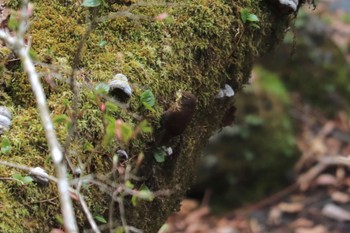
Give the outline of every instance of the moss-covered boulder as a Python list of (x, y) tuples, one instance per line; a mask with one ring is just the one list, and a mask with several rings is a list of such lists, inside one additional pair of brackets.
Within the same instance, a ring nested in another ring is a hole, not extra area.
[[(281, 40), (294, 15), (285, 14), (267, 0), (240, 0), (236, 1), (214, 0), (176, 1), (172, 4), (164, 4), (161, 0), (146, 1), (130, 7), (135, 1), (105, 1), (100, 7), (93, 9), (81, 7), (77, 1), (50, 0), (38, 1), (34, 2), (34, 14), (31, 18), (30, 35), (33, 49), (38, 59), (37, 69), (41, 74), (52, 117), (58, 119), (56, 124), (58, 136), (64, 145), (68, 129), (61, 115), (71, 116), (72, 112), (72, 95), (67, 82), (73, 57), (79, 43), (87, 29), (89, 22), (94, 21), (92, 31), (82, 49), (82, 56), (76, 77), (79, 93), (78, 127), (76, 137), (71, 143), (69, 156), (75, 167), (84, 162), (83, 174), (103, 175), (111, 171), (112, 158), (118, 148), (125, 150), (131, 158), (128, 162), (132, 167), (139, 153), (145, 152), (144, 162), (137, 174), (142, 179), (134, 183), (139, 187), (144, 184), (153, 191), (172, 189), (170, 196), (156, 198), (151, 202), (141, 202), (135, 207), (125, 198), (126, 219), (128, 223), (147, 232), (156, 232), (170, 213), (177, 210), (179, 202), (193, 180), (194, 170), (202, 148), (213, 131), (222, 125), (222, 117), (233, 105), (233, 99), (215, 99), (220, 88), (229, 83), (238, 92), (248, 80), (254, 58), (269, 50)], [(163, 163), (157, 163), (153, 157), (154, 134), (142, 134), (128, 143), (121, 143), (116, 140), (106, 146), (104, 137), (107, 120), (100, 109), (101, 99), (94, 94), (95, 87), (102, 82), (108, 82), (117, 72), (127, 75), (134, 90), (128, 109), (120, 108), (109, 113), (114, 119), (120, 119), (131, 127), (137, 126), (143, 118), (148, 120), (156, 131), (160, 126), (160, 118), (176, 97), (176, 92), (180, 90), (189, 91), (197, 97), (197, 106), (193, 120), (184, 133), (170, 142), (175, 154)], [(33, 167), (39, 166), (54, 174), (53, 168), (29, 83), (21, 67), (8, 70), (1, 62), (0, 96), (1, 104), (12, 109), (13, 119), (11, 129), (1, 137), (11, 142), (10, 153), (3, 153), (0, 159)], [(21, 185), (17, 180), (0, 180), (0, 232), (48, 232), (54, 227), (61, 227), (56, 185), (52, 183), (43, 187), (33, 184)], [(94, 215), (103, 215), (107, 220), (111, 194), (98, 187), (86, 185), (81, 191)], [(157, 99), (152, 111), (144, 108), (139, 96), (146, 90), (151, 90)], [(242, 9), (257, 16), (259, 22), (243, 24), (240, 13)], [(15, 173), (25, 173), (0, 166), (0, 177), (10, 177)], [(88, 228), (84, 215), (77, 204), (77, 216), (81, 228)], [(166, 12), (169, 16), (164, 20), (154, 20), (156, 16)], [(8, 6), (18, 7), (18, 0), (7, 0)], [(118, 174), (114, 180), (110, 178), (109, 182), (118, 182)], [(118, 224), (118, 211), (113, 215)]]

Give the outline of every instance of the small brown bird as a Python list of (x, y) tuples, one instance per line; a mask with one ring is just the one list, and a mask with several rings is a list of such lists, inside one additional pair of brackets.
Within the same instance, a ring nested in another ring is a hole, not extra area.
[(184, 91), (177, 94), (177, 98), (175, 102), (164, 114), (162, 118), (161, 125), (161, 131), (156, 137), (156, 144), (159, 146), (163, 145), (169, 142), (170, 139), (183, 133), (184, 131), (190, 123), (193, 117), (195, 111), (197, 99), (192, 93)]

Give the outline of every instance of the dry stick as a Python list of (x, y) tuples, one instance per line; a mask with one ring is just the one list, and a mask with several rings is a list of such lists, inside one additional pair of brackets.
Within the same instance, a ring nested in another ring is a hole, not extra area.
[(47, 202), (53, 205), (56, 205), (56, 203), (52, 202), (54, 200), (58, 198), (58, 196), (55, 197), (43, 200), (38, 201), (34, 201), (25, 203), (22, 204), (25, 205), (31, 205), (40, 203), (44, 203)]
[(342, 165), (350, 167), (350, 159), (341, 155), (331, 156), (328, 155), (320, 159), (318, 163), (303, 174), (300, 175), (297, 181), (300, 186), (302, 190), (306, 190), (308, 187), (310, 182), (314, 179), (323, 171), (330, 166), (338, 165)]
[(113, 222), (114, 204), (115, 192), (113, 192), (113, 195), (110, 202), (109, 207), (109, 216), (108, 220), (109, 228), (110, 233), (113, 233)]
[[(40, 172), (39, 172), (33, 168), (26, 166), (18, 164), (16, 164), (0, 160), (0, 165), (3, 165), (9, 167), (16, 168), (22, 170), (27, 171), (32, 174), (40, 176), (44, 176), (44, 174)], [(45, 177), (46, 178), (56, 183), (58, 182), (58, 180), (57, 178), (46, 174)]]
[(122, 225), (125, 231), (125, 233), (129, 233), (130, 232), (126, 221), (125, 214), (125, 210), (124, 201), (124, 197), (117, 197), (116, 199), (118, 203), (120, 215), (120, 218), (122, 222)]
[(96, 233), (101, 233), (101, 232), (98, 227), (95, 221), (94, 220), (92, 215), (82, 195), (80, 194), (78, 194), (78, 197), (84, 212), (91, 226), (93, 231)]

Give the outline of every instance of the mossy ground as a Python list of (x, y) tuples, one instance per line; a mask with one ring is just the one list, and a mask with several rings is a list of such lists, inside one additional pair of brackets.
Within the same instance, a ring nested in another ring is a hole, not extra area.
[[(218, 100), (214, 98), (220, 88), (227, 82), (238, 92), (249, 78), (252, 64), (255, 57), (271, 48), (281, 40), (290, 21), (290, 16), (280, 15), (275, 8), (263, 0), (256, 1), (244, 0), (235, 1), (199, 0), (194, 1), (184, 0), (170, 7), (150, 6), (138, 7), (132, 13), (136, 15), (144, 15), (147, 19), (134, 20), (124, 17), (112, 18), (97, 24), (87, 40), (79, 67), (77, 82), (81, 85), (79, 91), (79, 125), (76, 140), (72, 142), (73, 162), (78, 160), (73, 156), (78, 156), (83, 159), (92, 156), (91, 162), (86, 171), (100, 174), (108, 172), (114, 149), (120, 147), (117, 143), (110, 148), (102, 148), (103, 128), (103, 116), (95, 100), (91, 97), (92, 91), (98, 82), (108, 82), (115, 73), (124, 73), (135, 88), (131, 99), (129, 112), (135, 113), (150, 121), (155, 129), (159, 128), (159, 120), (162, 114), (174, 100), (176, 91), (181, 90), (189, 91), (197, 96), (198, 102), (196, 113), (190, 126), (183, 135), (174, 142), (175, 157), (169, 159), (163, 164), (157, 164), (153, 159), (151, 154), (146, 154), (144, 171), (140, 174), (146, 174), (152, 171), (152, 176), (145, 181), (152, 190), (169, 189), (173, 190), (173, 195), (143, 203), (138, 207), (133, 208), (127, 204), (127, 218), (130, 223), (148, 232), (154, 232), (163, 223), (166, 216), (177, 209), (179, 201), (193, 180), (193, 172), (201, 149), (213, 131), (221, 125), (222, 116), (233, 104), (233, 100)], [(98, 17), (114, 12), (127, 9), (129, 3), (106, 1), (105, 5), (94, 11), (83, 8), (73, 1), (61, 1), (57, 0), (41, 1), (34, 1), (35, 12), (31, 19), (31, 27), (30, 32), (33, 48), (41, 61), (60, 66), (59, 72), (62, 81), (55, 80), (56, 86), (48, 85), (48, 79), (42, 78), (53, 118), (61, 113), (69, 115), (72, 96), (65, 81), (69, 72), (69, 66), (78, 44), (86, 30), (86, 19), (94, 13)], [(1, 78), (1, 102), (13, 110), (13, 123), (10, 131), (5, 136), (11, 140), (12, 149), (9, 154), (2, 155), (1, 159), (30, 166), (40, 166), (46, 169), (50, 174), (54, 172), (47, 149), (47, 145), (35, 106), (33, 95), (25, 75), (20, 68), (12, 71), (2, 69)], [(0, 232), (48, 232), (51, 227), (61, 226), (56, 217), (60, 213), (58, 200), (52, 198), (58, 195), (54, 183), (47, 187), (28, 186), (24, 189), (18, 186), (15, 181), (1, 180)], [(83, 191), (92, 210), (99, 206), (102, 215), (107, 207), (108, 196), (93, 188)], [(136, 155), (141, 151), (147, 151), (146, 145), (153, 139), (145, 134), (124, 147), (131, 156)], [(260, 18), (260, 29), (255, 29), (241, 22), (239, 11), (245, 7)], [(140, 93), (149, 88), (156, 95), (157, 101), (153, 112), (144, 109), (139, 99)], [(112, 115), (136, 126), (138, 120), (121, 109)], [(64, 125), (57, 125), (58, 136), (63, 143), (66, 133)], [(1, 177), (8, 177), (16, 171), (1, 166), (0, 173)], [(154, 16), (167, 11), (169, 18), (163, 21), (153, 21)], [(80, 227), (86, 226), (83, 215), (77, 207)], [(93, 149), (87, 150), (83, 147), (88, 143), (94, 145)], [(9, 5), (14, 6), (18, 5), (18, 1), (8, 0)], [(46, 68), (37, 67), (40, 72), (49, 72)], [(163, 1), (155, 0), (145, 2), (158, 3)], [(101, 47), (101, 41), (108, 42)]]

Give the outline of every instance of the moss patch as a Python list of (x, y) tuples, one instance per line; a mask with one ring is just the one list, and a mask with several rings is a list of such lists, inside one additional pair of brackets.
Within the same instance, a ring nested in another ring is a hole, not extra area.
[[(163, 223), (166, 216), (177, 209), (179, 201), (193, 180), (193, 173), (201, 149), (213, 131), (221, 125), (222, 116), (233, 104), (232, 100), (218, 100), (213, 97), (225, 83), (232, 85), (237, 92), (249, 79), (252, 63), (255, 57), (271, 48), (280, 41), (291, 17), (278, 14), (275, 8), (265, 1), (183, 0), (170, 7), (152, 6), (137, 7), (131, 13), (145, 16), (146, 20), (134, 20), (123, 17), (111, 18), (96, 25), (84, 47), (77, 78), (80, 87), (78, 134), (72, 145), (72, 159), (75, 164), (79, 158), (92, 159), (85, 171), (100, 174), (109, 172), (112, 155), (118, 147), (124, 147), (132, 157), (142, 151), (146, 152), (145, 164), (140, 172), (148, 186), (153, 190), (171, 189), (175, 192), (169, 197), (157, 199), (151, 203), (145, 202), (135, 209), (128, 206), (127, 218), (130, 223), (148, 232), (156, 232), (157, 228)], [(136, 139), (129, 146), (115, 144), (108, 148), (102, 148), (103, 128), (103, 116), (94, 98), (91, 97), (93, 88), (100, 82), (108, 82), (116, 72), (125, 74), (133, 85), (134, 91), (128, 112), (121, 109), (112, 116), (136, 126), (139, 122), (131, 113), (135, 113), (149, 120), (155, 129), (159, 128), (159, 120), (162, 114), (174, 100), (176, 91), (187, 90), (196, 95), (198, 100), (196, 114), (190, 126), (183, 135), (174, 141), (175, 156), (169, 159), (163, 164), (156, 164), (147, 146), (152, 140), (152, 136), (143, 136)], [(43, 82), (53, 118), (60, 114), (70, 114), (71, 96), (66, 80), (73, 54), (86, 29), (85, 18), (95, 14), (103, 16), (127, 9), (129, 2), (110, 1), (96, 12), (86, 10), (72, 3), (67, 5), (58, 0), (42, 1), (37, 0), (30, 30), (34, 49), (41, 61), (61, 66), (55, 71), (61, 81), (55, 79), (55, 85), (50, 85), (50, 75), (43, 76)], [(52, 174), (54, 172), (49, 157), (42, 127), (37, 116), (32, 93), (25, 75), (20, 69), (13, 72), (2, 72), (3, 80), (1, 88), (6, 92), (0, 96), (8, 107), (12, 108), (14, 117), (12, 128), (6, 135), (11, 141), (12, 149), (10, 154), (2, 156), (2, 159), (31, 166), (42, 166)], [(29, 186), (19, 198), (13, 190), (14, 186), (13, 182), (1, 181), (2, 195), (12, 203), (4, 206), (0, 214), (0, 219), (8, 219), (11, 212), (11, 222), (1, 222), (0, 231), (8, 230), (15, 221), (16, 233), (29, 228), (21, 224), (25, 222), (33, 222), (30, 228), (34, 232), (59, 225), (55, 217), (59, 212), (58, 204), (53, 205), (49, 202), (44, 202), (39, 205), (24, 205), (30, 200), (46, 200), (58, 195), (54, 185), (44, 188)], [(102, 206), (102, 213), (107, 207), (108, 195), (91, 188), (83, 191), (91, 208)], [(242, 8), (249, 9), (260, 18), (260, 29), (251, 28), (241, 22), (239, 13)], [(139, 100), (140, 94), (147, 89), (151, 89), (157, 99), (154, 112), (145, 110)], [(66, 131), (65, 125), (57, 125), (58, 137), (64, 142)], [(153, 21), (153, 17), (165, 11), (170, 15), (166, 21)], [(83, 215), (78, 211), (79, 226), (85, 227)], [(14, 205), (20, 206), (18, 213), (6, 211)], [(1, 169), (1, 176), (10, 176), (8, 169)], [(41, 72), (48, 72), (48, 68), (38, 67)], [(15, 6), (17, 1), (8, 0), (11, 6)], [(86, 144), (93, 145), (92, 149), (86, 149)], [(155, 0), (151, 3), (163, 2)]]

